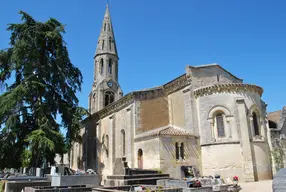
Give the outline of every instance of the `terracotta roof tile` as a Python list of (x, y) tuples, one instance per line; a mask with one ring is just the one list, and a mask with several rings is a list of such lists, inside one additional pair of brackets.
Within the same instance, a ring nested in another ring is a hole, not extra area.
[(280, 123), (279, 122), (281, 115), (282, 110), (277, 111), (268, 113), (267, 117), (268, 115), (268, 120), (270, 120), (276, 123)]
[(171, 127), (168, 127), (162, 130), (156, 132), (152, 134), (155, 134), (153, 135), (169, 136), (196, 136), (184, 130), (177, 129), (173, 127), (169, 126)]

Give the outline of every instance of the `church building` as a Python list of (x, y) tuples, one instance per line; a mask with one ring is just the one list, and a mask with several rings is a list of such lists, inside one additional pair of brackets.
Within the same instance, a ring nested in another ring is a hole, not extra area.
[(118, 78), (120, 74), (118, 70), (119, 60), (113, 27), (108, 6), (107, 6), (94, 57), (94, 80), (89, 98), (89, 111), (92, 115), (84, 121), (85, 126), (81, 132), (84, 143), (75, 143), (71, 151), (70, 160), (72, 169), (93, 169), (103, 176), (103, 180), (109, 175), (113, 175), (115, 159), (125, 157), (130, 168), (151, 169), (158, 169), (174, 178), (180, 178), (184, 177), (181, 166), (196, 166), (202, 175), (206, 176), (218, 174), (224, 177), (238, 176), (241, 182), (264, 180), (272, 178), (272, 172), (270, 148), (268, 140), (268, 122), (266, 110), (266, 104), (262, 100), (263, 89), (256, 85), (248, 84), (217, 64), (209, 64), (198, 66), (187, 66), (182, 71), (182, 75), (158, 87), (123, 94)]

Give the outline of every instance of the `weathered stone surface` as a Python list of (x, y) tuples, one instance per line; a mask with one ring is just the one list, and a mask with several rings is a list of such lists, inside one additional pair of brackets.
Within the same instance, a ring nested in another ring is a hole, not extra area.
[(280, 170), (274, 175), (272, 186), (273, 192), (285, 192), (286, 190), (286, 168), (284, 168)]
[(113, 174), (116, 175), (125, 175), (124, 161), (123, 163), (122, 158), (116, 158), (114, 165)]

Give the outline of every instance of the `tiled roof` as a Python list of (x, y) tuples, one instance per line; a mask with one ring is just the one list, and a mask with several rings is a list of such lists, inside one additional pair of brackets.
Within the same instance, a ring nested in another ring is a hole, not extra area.
[(178, 137), (176, 136), (193, 137), (197, 137), (196, 135), (192, 134), (185, 130), (172, 127), (173, 126), (169, 126), (162, 129), (155, 131), (157, 130), (148, 133), (144, 133), (140, 135), (139, 135), (134, 139), (137, 141), (147, 138), (162, 137), (169, 136)]
[(158, 131), (156, 131), (150, 134), (150, 136), (196, 136), (190, 133), (185, 130), (183, 130), (177, 129), (171, 126), (170, 126), (166, 128)]
[(280, 123), (279, 122), (281, 115), (282, 110), (277, 111), (268, 113), (268, 120), (270, 120), (276, 123)]
[(188, 132), (184, 130), (180, 130), (173, 127), (169, 127), (165, 129), (164, 129), (160, 131), (159, 131), (158, 135), (167, 136), (195, 136), (193, 135)]

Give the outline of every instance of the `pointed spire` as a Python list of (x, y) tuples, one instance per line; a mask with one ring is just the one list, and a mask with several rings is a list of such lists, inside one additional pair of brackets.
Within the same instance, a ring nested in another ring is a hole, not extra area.
[(108, 2), (106, 6), (106, 11), (105, 13), (103, 22), (96, 50), (95, 56), (107, 53), (115, 55), (118, 57), (116, 46), (115, 38), (110, 14)]

